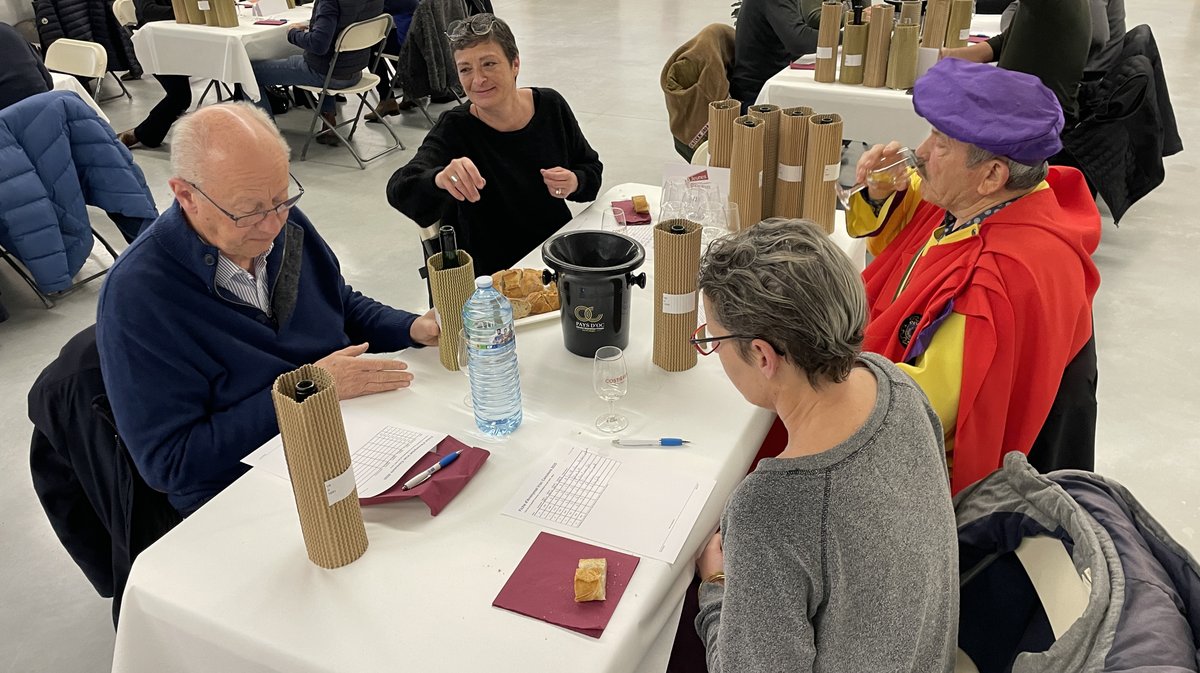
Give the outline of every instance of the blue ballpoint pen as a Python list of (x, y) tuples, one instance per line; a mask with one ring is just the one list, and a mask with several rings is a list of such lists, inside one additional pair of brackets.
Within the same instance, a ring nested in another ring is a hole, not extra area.
[(648, 439), (644, 440), (638, 439), (616, 439), (612, 440), (612, 445), (622, 447), (675, 446), (680, 446), (691, 443), (687, 440), (676, 438), (666, 437), (658, 439)]
[(446, 456), (437, 463), (423, 471), (402, 485), (402, 490), (409, 490), (423, 483), (430, 478), (437, 472), (455, 461), (461, 453), (461, 449), (453, 453)]

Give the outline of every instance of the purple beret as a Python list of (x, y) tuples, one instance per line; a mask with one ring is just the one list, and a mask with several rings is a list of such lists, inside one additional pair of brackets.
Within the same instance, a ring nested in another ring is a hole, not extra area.
[(950, 137), (1026, 165), (1037, 165), (1060, 151), (1062, 144), (1059, 136), (1064, 124), (1062, 109), (1055, 95), (1036, 77), (1028, 74), (953, 58), (947, 58), (940, 61), (915, 82), (913, 101), (916, 112), (939, 131)]

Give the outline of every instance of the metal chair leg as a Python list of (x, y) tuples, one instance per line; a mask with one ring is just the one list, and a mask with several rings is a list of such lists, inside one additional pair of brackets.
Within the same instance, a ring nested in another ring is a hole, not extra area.
[(40, 290), (32, 278), (28, 275), (24, 269), (8, 251), (0, 247), (0, 255), (17, 273), (33, 291), (47, 309), (54, 308), (55, 302)]
[[(313, 106), (313, 116), (311, 120), (307, 138), (301, 153), (300, 160), (305, 161), (308, 148), (316, 136), (315, 131), (318, 120), (321, 120), (323, 127), (325, 122), (321, 117), (319, 103), (315, 102), (314, 96), (306, 90), (302, 90), (305, 96)], [(322, 91), (321, 100), (324, 100), (326, 92)]]

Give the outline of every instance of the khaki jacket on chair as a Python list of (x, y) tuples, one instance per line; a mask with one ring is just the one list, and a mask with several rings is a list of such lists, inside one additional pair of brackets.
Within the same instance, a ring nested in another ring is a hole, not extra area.
[(665, 64), (660, 77), (660, 83), (665, 96), (670, 128), (678, 152), (688, 161), (696, 147), (707, 138), (708, 104), (713, 101), (727, 99), (729, 91), (728, 72), (732, 65), (734, 56), (734, 28), (723, 24), (711, 24), (675, 51)]

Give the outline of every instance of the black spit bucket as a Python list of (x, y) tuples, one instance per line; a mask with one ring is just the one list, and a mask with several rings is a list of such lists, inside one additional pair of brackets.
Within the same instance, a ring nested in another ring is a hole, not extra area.
[(601, 346), (628, 347), (629, 337), (630, 285), (645, 287), (646, 277), (644, 273), (635, 276), (631, 273), (643, 264), (646, 255), (643, 246), (628, 236), (611, 232), (584, 230), (561, 233), (546, 241), (542, 249), (543, 260), (553, 271), (544, 271), (544, 282), (557, 281), (561, 307), (561, 321), (566, 349), (577, 355), (592, 358)]

